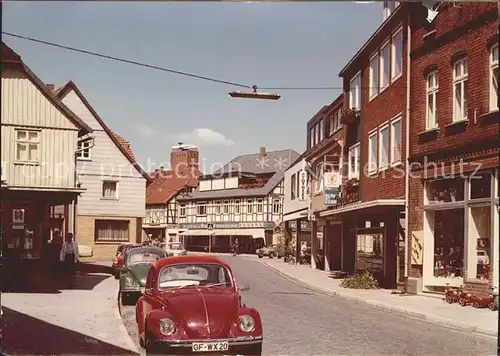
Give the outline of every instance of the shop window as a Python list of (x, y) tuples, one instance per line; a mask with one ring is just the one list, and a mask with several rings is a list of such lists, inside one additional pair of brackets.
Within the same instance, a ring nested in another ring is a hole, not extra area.
[(490, 247), (491, 233), (491, 207), (489, 206), (480, 206), (470, 207), (470, 211), (468, 227), (468, 238), (470, 251), (469, 258), (472, 258), (473, 263), (468, 263), (468, 278), (487, 279), (489, 279), (490, 273), (490, 261), (491, 251)]
[(383, 273), (384, 267), (384, 259), (383, 234), (357, 234), (357, 253), (356, 270), (368, 270), (374, 273)]
[(106, 242), (125, 242), (129, 241), (129, 220), (95, 220), (95, 241)]
[(492, 173), (483, 173), (481, 174), (474, 175), (470, 177), (470, 199), (490, 198), (492, 194), (491, 193), (491, 185)]
[(434, 222), (434, 276), (442, 278), (463, 278), (464, 254), (464, 209), (459, 209), (439, 210), (435, 211)]
[(426, 188), (427, 198), (428, 204), (445, 203), (460, 201), (464, 201), (464, 179), (460, 177), (455, 178), (434, 180), (427, 183)]

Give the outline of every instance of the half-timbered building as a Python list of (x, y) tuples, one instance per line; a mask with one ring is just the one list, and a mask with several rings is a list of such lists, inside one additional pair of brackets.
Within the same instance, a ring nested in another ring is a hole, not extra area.
[(224, 251), (228, 251), (237, 238), (241, 252), (254, 252), (255, 248), (264, 244), (277, 243), (281, 228), (283, 211), (284, 187), (283, 179), (285, 170), (299, 157), (298, 153), (290, 149), (268, 152), (262, 146), (259, 153), (239, 156), (214, 173), (199, 177), (199, 187), (190, 194), (178, 198), (179, 226), (187, 230), (180, 234), (184, 237), (184, 244), (189, 250)]

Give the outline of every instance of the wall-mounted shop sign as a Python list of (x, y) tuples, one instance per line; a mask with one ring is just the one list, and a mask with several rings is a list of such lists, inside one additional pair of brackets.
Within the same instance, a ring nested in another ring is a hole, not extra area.
[(341, 176), (339, 172), (324, 172), (324, 205), (336, 205), (339, 200), (341, 180)]
[(308, 178), (307, 171), (302, 169), (299, 173), (299, 199), (300, 201), (304, 201), (308, 199), (307, 195), (307, 184)]
[(340, 189), (338, 188), (325, 188), (324, 191), (324, 204), (327, 205), (336, 205), (339, 201), (340, 193)]
[(256, 228), (273, 229), (276, 224), (272, 222), (226, 222), (204, 223), (183, 223), (179, 224), (179, 228), (186, 229), (207, 229), (211, 230), (216, 229), (233, 229), (252, 228)]

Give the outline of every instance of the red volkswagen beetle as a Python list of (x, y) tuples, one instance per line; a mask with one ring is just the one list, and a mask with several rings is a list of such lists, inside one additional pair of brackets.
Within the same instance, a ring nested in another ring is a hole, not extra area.
[(170, 355), (185, 354), (262, 355), (263, 332), (262, 323), (258, 311), (243, 304), (239, 291), (248, 290), (248, 286), (237, 288), (230, 266), (219, 259), (211, 256), (192, 256), (171, 257), (159, 260), (153, 264), (149, 271), (144, 294), (139, 299), (136, 305), (136, 314), (140, 344), (145, 348), (148, 355), (166, 354)]

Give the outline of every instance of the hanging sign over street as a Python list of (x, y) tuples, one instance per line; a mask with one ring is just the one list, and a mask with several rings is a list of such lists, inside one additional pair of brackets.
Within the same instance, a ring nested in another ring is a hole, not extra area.
[(299, 173), (299, 199), (301, 201), (306, 201), (308, 197), (307, 196), (307, 186), (308, 180), (307, 171), (303, 170), (302, 169)]

